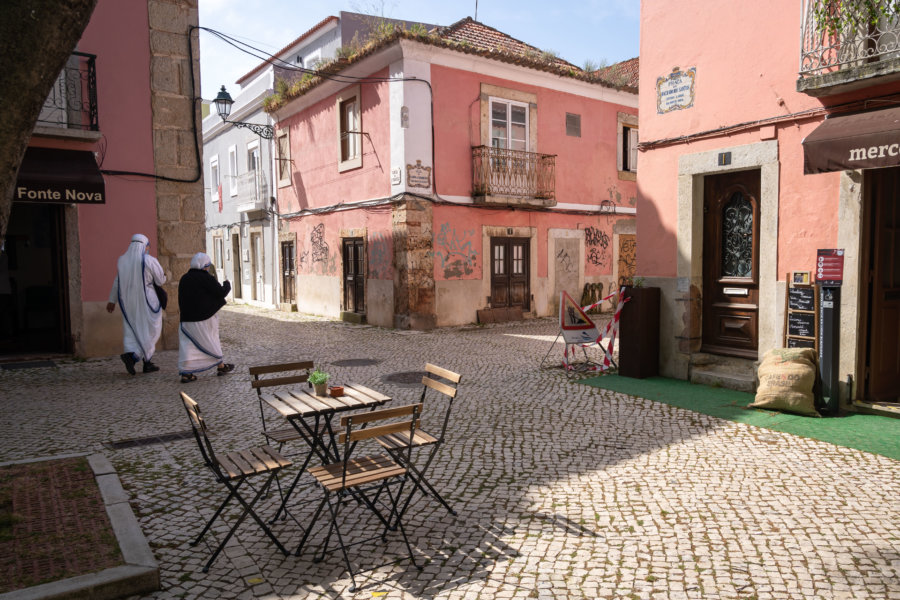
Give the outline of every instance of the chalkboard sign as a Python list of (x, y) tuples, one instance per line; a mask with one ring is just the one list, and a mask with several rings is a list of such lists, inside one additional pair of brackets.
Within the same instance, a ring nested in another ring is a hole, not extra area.
[(815, 315), (810, 313), (805, 313), (791, 312), (788, 316), (788, 335), (814, 338), (816, 333), (815, 320)]
[(788, 308), (791, 310), (815, 311), (815, 289), (812, 287), (791, 287), (788, 291)]
[(816, 287), (807, 283), (798, 283), (802, 281), (808, 281), (808, 272), (787, 273), (788, 288), (785, 300), (784, 337), (784, 347), (795, 348), (809, 348), (818, 349), (818, 336), (819, 302)]
[(815, 339), (805, 339), (793, 337), (789, 337), (787, 340), (787, 348), (815, 348)]

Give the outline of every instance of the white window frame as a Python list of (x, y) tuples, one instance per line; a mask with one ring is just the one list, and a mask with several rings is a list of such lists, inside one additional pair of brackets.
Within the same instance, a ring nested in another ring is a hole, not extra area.
[[(360, 85), (349, 87), (338, 95), (335, 99), (338, 164), (338, 171), (340, 172), (361, 167), (362, 163), (362, 130), (363, 132)], [(343, 113), (343, 106), (353, 101), (356, 105), (355, 123), (348, 124), (347, 131), (354, 131), (359, 132), (354, 134), (346, 134), (348, 145), (348, 151), (345, 158), (344, 147), (345, 131)]]
[[(257, 170), (261, 168), (261, 156), (259, 140), (255, 140), (248, 142), (247, 147), (248, 170)], [(256, 158), (255, 165), (253, 159), (255, 153)]]
[(237, 184), (238, 168), (236, 145), (231, 145), (228, 150), (229, 160), (230, 196), (237, 196), (238, 192), (238, 182)]
[(528, 103), (521, 102), (500, 97), (490, 97), (488, 105), (488, 115), (489, 145), (492, 147), (500, 147), (494, 145), (493, 126), (493, 112), (495, 104), (501, 104), (505, 105), (507, 132), (505, 149), (511, 149), (511, 134), (512, 130), (511, 123), (511, 114), (513, 106), (524, 108), (525, 112), (525, 127), (524, 140), (525, 148), (515, 150), (531, 152), (530, 135), (530, 107)]
[[(633, 179), (636, 175), (637, 171), (638, 153), (637, 148), (639, 139), (638, 130), (638, 119), (637, 115), (625, 113), (617, 113), (617, 168), (620, 179)], [(625, 148), (625, 139), (626, 131), (628, 136), (627, 142), (628, 160), (626, 161), (624, 156)], [(628, 168), (624, 168), (626, 164)]]
[(210, 169), (210, 196), (212, 204), (218, 204), (219, 198), (218, 193), (218, 189), (221, 181), (220, 176), (218, 155), (216, 155), (211, 158), (209, 163)]
[(289, 132), (286, 130), (279, 130), (276, 139), (276, 176), (279, 188), (290, 185), (291, 179), (291, 153)]

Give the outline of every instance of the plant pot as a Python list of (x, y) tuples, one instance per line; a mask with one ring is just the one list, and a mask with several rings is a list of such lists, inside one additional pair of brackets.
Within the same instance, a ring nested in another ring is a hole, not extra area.
[(319, 384), (314, 384), (315, 394), (317, 396), (327, 396), (327, 383), (323, 383)]
[(343, 386), (329, 386), (329, 394), (333, 397), (338, 397), (344, 395), (344, 390)]
[(644, 378), (658, 375), (659, 369), (660, 287), (635, 287), (625, 286), (625, 297), (631, 299), (623, 306), (620, 322), (618, 373), (623, 376), (637, 378)]

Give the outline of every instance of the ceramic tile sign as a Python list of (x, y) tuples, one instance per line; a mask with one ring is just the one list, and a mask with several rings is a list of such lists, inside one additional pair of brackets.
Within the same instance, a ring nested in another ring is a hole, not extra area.
[(818, 249), (815, 276), (816, 283), (826, 287), (837, 287), (842, 286), (844, 258), (844, 249)]
[(693, 107), (696, 71), (696, 66), (683, 71), (676, 66), (668, 76), (658, 77), (656, 82), (657, 100), (657, 114), (665, 114), (675, 110)]
[(424, 167), (421, 162), (421, 160), (416, 160), (416, 165), (406, 164), (407, 178), (407, 187), (431, 188), (431, 167)]

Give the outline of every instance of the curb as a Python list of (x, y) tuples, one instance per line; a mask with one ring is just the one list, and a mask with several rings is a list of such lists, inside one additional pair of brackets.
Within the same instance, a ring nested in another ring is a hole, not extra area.
[[(158, 565), (128, 501), (129, 497), (122, 487), (114, 468), (108, 459), (101, 454), (88, 455), (88, 461), (92, 469), (102, 497), (125, 564), (94, 573), (74, 577), (0, 594), (0, 600), (64, 600), (73, 599), (110, 600), (161, 590)], [(38, 462), (44, 458), (19, 462)]]

